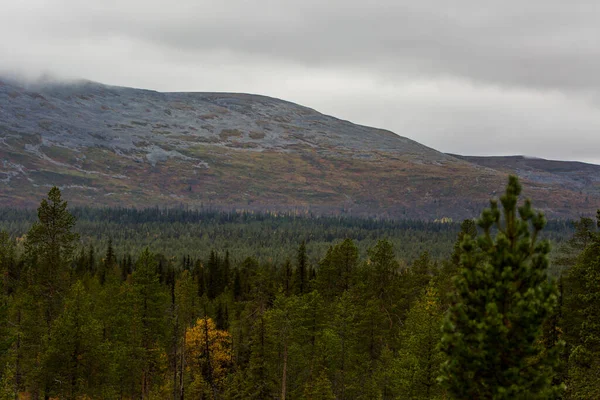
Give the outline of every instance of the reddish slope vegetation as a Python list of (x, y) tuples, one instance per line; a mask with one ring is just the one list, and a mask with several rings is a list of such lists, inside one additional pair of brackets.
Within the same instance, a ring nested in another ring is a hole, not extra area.
[(82, 82), (25, 86), (0, 78), (0, 206), (34, 206), (52, 184), (60, 186), (71, 203), (95, 206), (181, 206), (305, 212), (433, 219), (445, 217), (462, 218), (477, 215), (490, 197), (505, 184), (506, 174), (515, 171), (523, 176), (527, 195), (535, 199), (535, 205), (554, 217), (573, 217), (581, 213), (591, 213), (600, 207), (599, 184), (593, 179), (584, 180), (589, 170), (573, 167), (581, 185), (566, 185), (559, 179), (545, 179), (544, 171), (523, 172), (523, 168), (448, 155), (391, 132), (357, 125), (318, 113), (314, 110), (281, 100), (255, 95), (219, 93), (163, 93)]

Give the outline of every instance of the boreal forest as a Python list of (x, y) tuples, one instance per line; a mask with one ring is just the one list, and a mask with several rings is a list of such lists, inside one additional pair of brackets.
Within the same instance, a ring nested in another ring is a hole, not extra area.
[(5, 208), (0, 211), (0, 399), (297, 399), (323, 400), (380, 399), (592, 399), (600, 397), (600, 222), (586, 216), (577, 221), (547, 221), (522, 194), (518, 178), (510, 176), (505, 192), (479, 215), (460, 223), (380, 220), (305, 215), (162, 209), (70, 208), (57, 187), (51, 189), (36, 211)]

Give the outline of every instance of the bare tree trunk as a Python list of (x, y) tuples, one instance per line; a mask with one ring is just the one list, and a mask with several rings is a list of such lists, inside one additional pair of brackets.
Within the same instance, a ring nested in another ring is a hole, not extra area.
[(178, 394), (178, 386), (177, 388), (178, 380), (177, 374), (178, 370), (178, 356), (177, 352), (178, 348), (178, 340), (179, 322), (177, 317), (175, 317), (175, 325), (173, 335), (173, 400), (177, 400)]
[(146, 389), (146, 371), (143, 371), (142, 378), (142, 387), (141, 396), (141, 400), (143, 400), (145, 399)]
[(283, 362), (282, 383), (281, 400), (285, 400), (286, 398), (287, 382), (287, 374), (288, 352), (288, 348), (287, 341), (285, 341), (284, 345)]
[(342, 349), (341, 370), (341, 393), (340, 400), (344, 400), (345, 398), (345, 362), (346, 358), (345, 339), (345, 331), (344, 334), (342, 338)]
[(205, 345), (205, 349), (207, 369), (207, 375), (206, 379), (213, 392), (213, 399), (217, 399), (218, 395), (217, 388), (213, 378), (213, 373), (211, 361), (210, 346), (209, 339), (208, 322), (207, 315), (205, 309), (204, 318), (204, 327)]
[(19, 328), (18, 335), (17, 333), (16, 349), (15, 386), (14, 390), (15, 396), (15, 400), (18, 400), (19, 396), (19, 392), (21, 388), (21, 340), (20, 327), (21, 329), (21, 310), (19, 309), (17, 317), (17, 325)]
[(180, 370), (180, 381), (179, 394), (179, 398), (180, 400), (184, 400), (184, 380), (185, 358), (185, 338), (184, 340), (181, 351)]

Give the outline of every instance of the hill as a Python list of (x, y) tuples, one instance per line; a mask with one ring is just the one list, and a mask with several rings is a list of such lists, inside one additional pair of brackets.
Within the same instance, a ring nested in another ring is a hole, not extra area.
[[(582, 212), (591, 213), (600, 207), (599, 186), (595, 166), (570, 174), (524, 169), (515, 164), (488, 163), (479, 160), (445, 154), (388, 131), (358, 125), (319, 113), (312, 109), (281, 100), (257, 95), (226, 93), (167, 93), (103, 85), (87, 81), (22, 85), (6, 79), (0, 79), (0, 206), (34, 207), (51, 185), (59, 185), (70, 202), (78, 205), (147, 207), (154, 206), (307, 212), (319, 214), (344, 214), (398, 218), (462, 218), (477, 215), (488, 199), (504, 186), (506, 173), (517, 170), (524, 179), (527, 194), (552, 217), (572, 217)], [(582, 184), (564, 185), (564, 176)]]
[(452, 155), (452, 156), (472, 163), (504, 172), (518, 175), (523, 178), (535, 183), (553, 185), (559, 185), (564, 188), (583, 193), (598, 195), (600, 187), (600, 165), (571, 161), (562, 161), (550, 160), (521, 156), (490, 156), (484, 157)]

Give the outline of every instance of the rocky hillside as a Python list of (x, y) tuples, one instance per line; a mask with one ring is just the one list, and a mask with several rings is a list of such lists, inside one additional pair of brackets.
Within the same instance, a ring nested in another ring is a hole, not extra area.
[(576, 216), (579, 212), (591, 213), (600, 207), (600, 186), (596, 170), (578, 169), (573, 180), (582, 184), (565, 185), (559, 174), (500, 163), (496, 164), (442, 153), (388, 131), (356, 125), (289, 102), (257, 95), (218, 93), (164, 93), (103, 85), (86, 81), (25, 86), (0, 78), (0, 206), (35, 206), (51, 185), (59, 185), (71, 203), (98, 206), (180, 206), (254, 210), (288, 211), (434, 219), (446, 217), (459, 218), (476, 215), (491, 196), (503, 187), (507, 172), (516, 171), (525, 178), (526, 193), (535, 200), (535, 205), (555, 217)]

